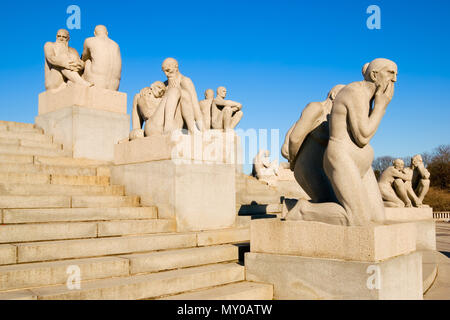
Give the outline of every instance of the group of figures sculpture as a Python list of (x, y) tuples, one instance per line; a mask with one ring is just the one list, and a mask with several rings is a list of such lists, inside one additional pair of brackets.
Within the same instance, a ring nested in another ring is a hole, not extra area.
[(242, 104), (229, 100), (225, 100), (227, 92), (226, 87), (218, 87), (216, 98), (212, 89), (206, 90), (204, 100), (198, 101), (196, 90), (192, 80), (180, 73), (177, 60), (168, 57), (162, 64), (162, 68), (168, 79), (165, 83), (158, 81), (152, 83), (150, 87), (143, 88), (134, 98), (132, 116), (132, 130), (130, 134), (131, 141), (145, 136), (169, 134), (175, 130), (188, 129), (190, 133), (196, 133), (212, 129), (225, 130), (234, 129), (243, 117)]
[(379, 187), (386, 207), (427, 207), (429, 206), (422, 203), (429, 189), (430, 183), (430, 172), (425, 167), (421, 155), (416, 155), (410, 159), (412, 160), (410, 166), (405, 168), (403, 159), (397, 159), (393, 161), (393, 166), (388, 167), (381, 175), (379, 181)]
[[(162, 64), (162, 70), (167, 77), (167, 82), (157, 81), (142, 90), (134, 97), (132, 115), (132, 130), (130, 134), (131, 140), (146, 136), (168, 134), (181, 129), (186, 129), (191, 133), (197, 133), (212, 129), (226, 130), (235, 128), (243, 116), (242, 107), (240, 103), (225, 99), (227, 92), (225, 87), (218, 87), (216, 97), (211, 89), (206, 90), (204, 100), (199, 101), (197, 96), (196, 89), (191, 79), (180, 73), (178, 62), (172, 58), (167, 58)], [(100, 25), (95, 28), (94, 37), (86, 39), (82, 56), (73, 48), (69, 47), (70, 36), (68, 30), (62, 29), (57, 32), (56, 42), (49, 42), (44, 45), (45, 61), (45, 84), (47, 90), (57, 91), (64, 88), (70, 83), (87, 87), (95, 87), (114, 91), (118, 90), (121, 78), (121, 58), (119, 45), (108, 37), (108, 32), (105, 26)]]
[[(288, 131), (281, 151), (296, 179), (310, 199), (300, 199), (285, 215), (286, 220), (301, 220), (318, 221), (332, 224), (361, 226), (385, 221), (384, 206), (397, 207), (422, 207), (424, 197), (429, 187), (429, 175), (419, 154), (411, 159), (411, 167), (405, 168), (402, 160), (398, 159), (382, 174), (378, 183), (372, 168), (374, 152), (369, 143), (376, 131), (394, 94), (394, 86), (397, 79), (397, 65), (389, 60), (380, 58), (365, 64), (362, 71), (363, 80), (344, 85), (337, 85), (331, 89), (325, 101), (311, 103), (306, 106), (299, 119)], [(205, 90), (205, 100), (199, 101), (193, 81), (180, 72), (178, 62), (172, 58), (166, 58), (162, 64), (162, 70), (168, 79), (164, 82), (156, 81), (136, 94), (133, 102), (131, 140), (147, 136), (169, 134), (175, 130), (186, 129), (192, 134), (212, 129), (225, 130), (234, 129), (243, 117), (242, 104), (231, 100), (226, 100), (227, 90), (224, 86), (217, 88), (215, 97), (212, 89)], [(68, 45), (70, 38), (68, 30), (58, 30), (56, 42), (45, 43), (45, 82), (47, 90), (60, 90), (70, 83), (88, 87), (94, 87), (118, 91), (121, 75), (121, 58), (119, 46), (109, 38), (107, 28), (100, 25), (95, 28), (94, 37), (86, 39), (81, 57)], [(270, 162), (268, 151), (262, 150), (254, 160), (254, 175), (261, 179), (277, 175), (278, 162)]]
[(70, 83), (88, 87), (94, 86), (100, 88), (117, 91), (121, 80), (121, 69), (122, 65), (121, 58), (120, 49), (116, 42), (109, 38), (107, 28), (102, 25), (95, 27), (94, 36), (85, 40), (81, 59), (76, 49), (69, 47), (70, 35), (68, 31), (64, 29), (60, 29), (57, 33), (56, 42), (47, 42), (44, 47), (45, 61), (45, 85), (46, 89), (56, 91), (64, 88)]

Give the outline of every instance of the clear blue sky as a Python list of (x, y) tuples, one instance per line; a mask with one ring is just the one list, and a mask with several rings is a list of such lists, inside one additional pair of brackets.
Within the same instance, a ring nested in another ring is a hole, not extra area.
[[(376, 155), (405, 156), (431, 150), (437, 145), (450, 143), (449, 125), (450, 113), (450, 43), (450, 0), (332, 1), (229, 1), (132, 1), (51, 1), (1, 1), (0, 22), (2, 49), (0, 53), (0, 119), (32, 123), (37, 113), (38, 94), (44, 90), (44, 65), (43, 46), (46, 41), (54, 41), (57, 29), (66, 27), (67, 7), (74, 3), (81, 8), (81, 30), (71, 30), (71, 45), (81, 53), (84, 39), (92, 35), (95, 25), (103, 24), (108, 27), (110, 36), (122, 47), (123, 71), (120, 90), (128, 94), (130, 111), (133, 94), (156, 80), (166, 80), (159, 66), (164, 58), (171, 56), (179, 60), (181, 72), (192, 78), (201, 97), (205, 89), (223, 85), (227, 87), (230, 99), (242, 102), (246, 114), (238, 127), (244, 129), (253, 128), (280, 129), (280, 141), (308, 102), (322, 101), (332, 86), (361, 80), (361, 66), (378, 56), (394, 60), (399, 65), (399, 75), (394, 98), (372, 143)], [(366, 26), (367, 6), (375, 4), (381, 7), (381, 30), (369, 30)]]

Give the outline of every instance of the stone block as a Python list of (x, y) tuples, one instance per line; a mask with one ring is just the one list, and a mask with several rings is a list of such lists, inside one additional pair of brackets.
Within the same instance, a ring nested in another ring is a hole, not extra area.
[(38, 115), (42, 115), (68, 107), (72, 107), (76, 106), (122, 114), (127, 114), (127, 94), (125, 93), (94, 87), (89, 88), (77, 85), (70, 85), (58, 92), (46, 91), (39, 95)]
[(46, 134), (52, 134), (55, 142), (63, 145), (63, 154), (68, 157), (94, 159), (92, 160), (112, 161), (114, 158), (114, 145), (120, 141), (128, 137), (130, 119), (129, 115), (121, 113), (87, 108), (89, 107), (70, 106), (40, 115), (35, 120), (36, 124), (44, 130)]
[(375, 225), (364, 227), (351, 227), (332, 225), (318, 222), (300, 221), (282, 221), (278, 219), (260, 219), (251, 221), (251, 252), (305, 256), (310, 257), (372, 262), (385, 260), (393, 257), (410, 253), (416, 250), (416, 226), (412, 223), (405, 223), (389, 225)]
[(433, 212), (432, 208), (385, 208), (387, 224), (396, 224), (406, 222), (412, 222), (416, 227), (416, 233), (417, 237), (416, 246), (417, 250), (436, 250), (436, 229), (435, 222), (433, 219)]
[[(157, 205), (160, 218), (170, 219), (175, 218), (177, 222), (177, 231), (197, 231), (229, 228), (234, 224), (236, 219), (235, 165), (231, 159), (228, 163), (221, 155), (221, 151), (215, 154), (214, 150), (222, 150), (224, 146), (220, 137), (227, 134), (212, 135), (218, 139), (204, 145), (200, 142), (208, 140), (205, 135), (190, 136), (186, 135), (178, 136), (179, 140), (173, 140), (167, 136), (150, 137), (136, 140), (116, 145), (116, 154), (115, 165), (111, 173), (111, 182), (115, 184), (124, 185), (127, 193), (140, 196), (144, 205)], [(234, 145), (235, 133), (231, 132), (232, 142), (230, 148)], [(221, 156), (215, 162), (214, 158), (217, 155)]]
[(210, 130), (201, 134), (189, 135), (177, 130), (172, 135), (164, 135), (152, 136), (121, 143), (115, 146), (114, 156), (115, 154), (114, 162), (116, 165), (140, 163), (153, 161), (166, 160), (178, 161), (183, 164), (183, 160), (192, 161), (195, 163), (210, 162), (218, 164), (219, 163), (236, 164), (241, 161), (240, 140), (233, 130), (225, 132), (218, 130)]
[(387, 207), (385, 210), (386, 221), (407, 222), (433, 219), (433, 212), (432, 208), (391, 208)]
[(418, 251), (409, 254), (396, 257), (380, 262), (363, 262), (284, 255), (255, 253), (247, 253), (245, 257), (246, 275), (246, 280), (274, 284), (274, 300), (321, 300), (325, 299), (348, 300), (360, 299), (367, 300), (419, 300), (423, 299), (422, 266), (422, 255)]

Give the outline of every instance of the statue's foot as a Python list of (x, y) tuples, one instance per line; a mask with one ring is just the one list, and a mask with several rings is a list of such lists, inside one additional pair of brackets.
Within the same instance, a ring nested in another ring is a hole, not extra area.
[(303, 216), (303, 212), (304, 208), (310, 203), (308, 201), (303, 199), (299, 199), (296, 205), (286, 214), (285, 218), (286, 220), (295, 221), (300, 221), (304, 220)]

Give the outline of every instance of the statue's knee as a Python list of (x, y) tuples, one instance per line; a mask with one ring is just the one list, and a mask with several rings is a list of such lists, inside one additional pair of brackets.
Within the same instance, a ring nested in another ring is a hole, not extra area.
[(227, 115), (231, 115), (232, 113), (232, 109), (229, 107), (224, 107), (223, 109), (223, 113)]
[(395, 179), (394, 181), (394, 185), (398, 188), (400, 188), (404, 187), (404, 184), (403, 180), (399, 179)]

